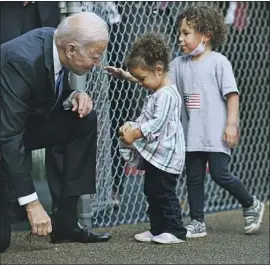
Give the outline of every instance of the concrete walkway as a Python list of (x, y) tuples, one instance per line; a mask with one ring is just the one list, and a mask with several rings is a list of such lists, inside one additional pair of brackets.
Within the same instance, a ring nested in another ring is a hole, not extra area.
[(269, 264), (269, 205), (267, 205), (262, 225), (260, 231), (254, 235), (244, 235), (243, 230), (243, 224), (242, 211), (238, 210), (221, 212), (215, 214), (207, 215), (206, 219), (208, 230), (208, 236), (204, 238), (198, 239), (188, 240), (187, 243), (172, 245), (158, 245), (151, 243), (138, 243), (133, 240), (133, 234), (143, 231), (148, 229), (148, 224), (125, 225), (109, 228), (96, 229), (96, 231), (110, 231), (114, 237), (107, 243), (86, 244), (74, 243), (53, 245), (47, 242), (46, 238), (34, 238), (31, 244), (25, 240), (26, 232), (13, 232), (12, 241), (12, 245), (8, 251), (1, 255), (1, 260), (0, 264)]

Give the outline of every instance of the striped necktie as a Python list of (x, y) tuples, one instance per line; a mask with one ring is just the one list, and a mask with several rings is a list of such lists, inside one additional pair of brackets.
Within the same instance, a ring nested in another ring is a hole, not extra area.
[(59, 72), (58, 77), (56, 81), (55, 88), (56, 100), (54, 105), (53, 108), (56, 106), (61, 97), (63, 90), (63, 86), (64, 74), (65, 72), (63, 67)]

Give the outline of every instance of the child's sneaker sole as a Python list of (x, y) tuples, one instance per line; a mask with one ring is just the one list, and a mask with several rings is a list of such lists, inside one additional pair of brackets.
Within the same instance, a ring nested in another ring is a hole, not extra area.
[(153, 237), (153, 236), (152, 234), (148, 234), (148, 232), (142, 232), (144, 233), (136, 234), (134, 236), (135, 240), (137, 240), (139, 242), (151, 242), (151, 241)]
[(171, 241), (170, 242), (159, 239), (152, 239), (152, 242), (158, 244), (172, 244), (185, 243), (186, 241), (180, 239)]
[(178, 238), (175, 236), (169, 233), (163, 233), (159, 235), (153, 237), (152, 240), (153, 243), (164, 244), (175, 244), (187, 242), (183, 240)]
[(186, 237), (189, 238), (199, 238), (207, 236), (207, 232), (199, 233), (195, 234), (191, 234), (187, 232)]

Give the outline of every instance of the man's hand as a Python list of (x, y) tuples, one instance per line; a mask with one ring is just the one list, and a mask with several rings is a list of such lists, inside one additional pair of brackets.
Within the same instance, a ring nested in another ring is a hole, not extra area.
[(35, 1), (24, 1), (23, 4), (24, 8), (25, 7), (31, 3), (35, 3)]
[(51, 219), (50, 218), (45, 210), (38, 200), (31, 202), (28, 204), (26, 206), (27, 215), (32, 229), (32, 234), (34, 235), (41, 236), (45, 236), (51, 233), (52, 231)]
[(227, 125), (224, 132), (223, 139), (227, 144), (229, 148), (233, 148), (234, 147), (238, 144), (239, 138), (238, 130), (237, 126), (231, 125)]
[(87, 93), (83, 92), (76, 92), (73, 96), (71, 101), (73, 106), (72, 110), (73, 112), (77, 111), (79, 114), (80, 118), (82, 118), (86, 116), (92, 111), (93, 105), (92, 99), (91, 99)]

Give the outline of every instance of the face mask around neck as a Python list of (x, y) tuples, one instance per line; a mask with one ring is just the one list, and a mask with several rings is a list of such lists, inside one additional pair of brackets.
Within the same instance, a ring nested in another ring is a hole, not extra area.
[(188, 54), (188, 55), (192, 56), (196, 56), (202, 54), (205, 50), (205, 42), (203, 45), (203, 40), (201, 40), (201, 41), (195, 49)]

